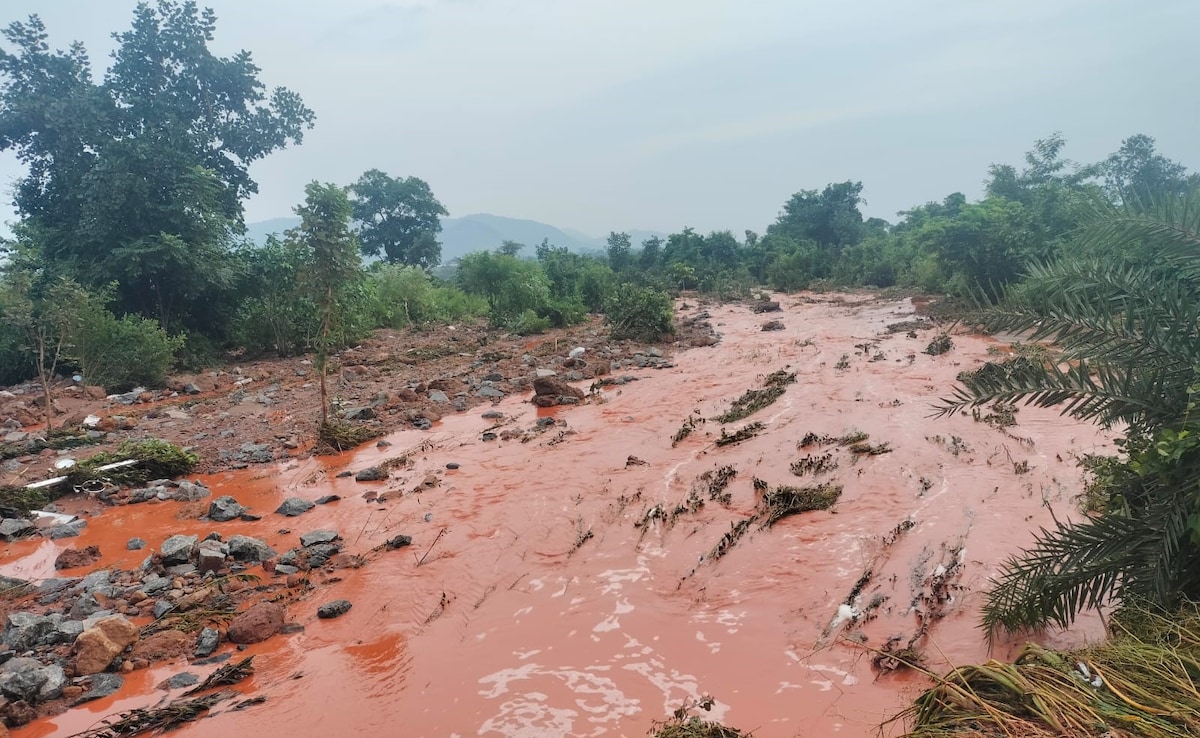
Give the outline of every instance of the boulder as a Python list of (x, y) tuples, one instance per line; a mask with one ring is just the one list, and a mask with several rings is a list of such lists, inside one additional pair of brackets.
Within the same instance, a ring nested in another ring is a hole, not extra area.
[(534, 379), (533, 385), (535, 396), (572, 397), (581, 399), (585, 397), (585, 393), (582, 390), (553, 377), (539, 377)]
[(242, 535), (234, 535), (228, 543), (229, 556), (237, 561), (254, 563), (263, 561), (273, 558), (278, 554), (262, 540)]
[(11, 541), (28, 534), (34, 532), (34, 526), (32, 522), (28, 520), (20, 518), (6, 518), (0, 521), (0, 539), (7, 541)]
[(313, 502), (303, 498), (296, 497), (292, 497), (285, 500), (274, 512), (289, 517), (295, 517), (311, 509), (315, 506)]
[(98, 673), (93, 675), (90, 680), (90, 689), (75, 700), (74, 704), (77, 705), (106, 697), (116, 693), (124, 684), (123, 676), (113, 673)]
[(58, 629), (58, 624), (53, 617), (26, 612), (13, 612), (8, 615), (3, 631), (0, 635), (0, 642), (9, 647), (12, 651), (19, 652), (27, 651), (42, 643), (58, 639), (54, 634)]
[(0, 669), (0, 693), (11, 700), (35, 704), (60, 697), (66, 682), (65, 672), (60, 665), (45, 665), (33, 658), (18, 657), (8, 660)]
[(216, 522), (227, 522), (238, 518), (247, 510), (231, 496), (226, 495), (214, 499), (210, 504), (208, 514), (209, 519)]
[(202, 630), (197, 639), (194, 652), (195, 658), (204, 658), (214, 653), (219, 646), (220, 642), (220, 633), (215, 629), (206, 627)]
[(53, 540), (79, 536), (87, 524), (86, 520), (80, 519), (71, 522), (54, 526), (47, 530), (45, 535)]
[(251, 607), (233, 618), (228, 627), (227, 637), (230, 642), (238, 644), (249, 644), (264, 641), (279, 632), (283, 625), (285, 611), (281, 605), (275, 603), (263, 602)]
[(184, 502), (197, 501), (210, 496), (211, 492), (206, 486), (201, 483), (182, 480), (174, 483), (174, 488), (170, 493), (171, 499)]
[(355, 476), (355, 480), (359, 482), (366, 482), (383, 481), (389, 478), (388, 472), (376, 466), (372, 466), (361, 470)]
[(126, 549), (133, 551), (140, 550), (146, 546), (147, 542), (139, 537), (135, 537), (128, 540), (126, 544)]
[(339, 617), (349, 611), (352, 607), (352, 603), (344, 599), (339, 599), (324, 604), (319, 607), (317, 613), (318, 617), (322, 619), (330, 619)]
[(159, 549), (164, 566), (188, 563), (195, 549), (198, 539), (196, 535), (174, 535), (165, 540)]
[(75, 640), (75, 670), (78, 675), (94, 674), (107, 670), (113, 660), (138, 639), (138, 628), (121, 616), (103, 618), (82, 632)]
[(218, 572), (225, 564), (227, 546), (219, 541), (205, 540), (200, 543), (197, 558), (197, 569), (199, 573)]
[(59, 570), (89, 566), (97, 562), (101, 555), (99, 547), (94, 544), (82, 549), (66, 548), (57, 556), (54, 563), (55, 569)]

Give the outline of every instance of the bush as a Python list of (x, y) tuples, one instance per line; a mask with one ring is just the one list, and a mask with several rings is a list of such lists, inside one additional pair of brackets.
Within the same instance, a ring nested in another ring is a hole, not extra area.
[(469, 295), (458, 289), (448, 286), (437, 286), (426, 272), (416, 266), (380, 265), (370, 276), (374, 294), (370, 310), (373, 324), (378, 327), (400, 328), (452, 322), (484, 315), (488, 312), (487, 299), (476, 295)]
[[(113, 451), (98, 453), (80, 462), (71, 474), (73, 481), (79, 482), (101, 475), (119, 483), (134, 484), (160, 479), (173, 479), (191, 472), (199, 462), (199, 457), (170, 442), (158, 439), (148, 439), (140, 441), (126, 440)], [(98, 467), (132, 458), (141, 462), (136, 466), (99, 472)]]
[(614, 290), (607, 303), (606, 316), (612, 328), (611, 333), (614, 339), (631, 339), (647, 341), (659, 341), (665, 334), (674, 334), (673, 305), (671, 298), (665, 293), (655, 289), (624, 283)]
[(87, 383), (102, 386), (111, 392), (122, 392), (137, 386), (162, 386), (174, 362), (175, 353), (183, 347), (185, 340), (182, 336), (174, 337), (168, 336), (155, 320), (130, 315), (119, 319), (106, 310), (94, 310), (80, 317), (73, 338), (75, 354)]
[(551, 319), (539, 316), (532, 310), (526, 310), (508, 325), (510, 330), (519, 335), (530, 335), (543, 333), (551, 327)]

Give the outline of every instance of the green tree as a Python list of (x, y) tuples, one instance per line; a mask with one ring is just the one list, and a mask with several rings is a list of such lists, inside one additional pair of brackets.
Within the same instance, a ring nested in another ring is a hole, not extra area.
[(353, 216), (359, 225), (358, 236), (362, 252), (369, 256), (382, 256), (388, 263), (400, 263), (429, 269), (440, 263), (441, 245), (436, 239), (442, 228), (440, 217), (448, 215), (447, 211), (434, 195), (426, 182), (416, 177), (394, 178), (377, 169), (371, 169), (363, 174), (350, 188), (352, 194)]
[(610, 268), (615, 272), (622, 272), (628, 270), (632, 264), (632, 246), (629, 234), (625, 233), (609, 232), (606, 249)]
[[(525, 248), (525, 244), (510, 240), (504, 240), (498, 250), (499, 254), (506, 256), (515, 257)], [(548, 243), (544, 241), (543, 245), (548, 247)]]
[(1125, 139), (1118, 150), (1102, 161), (1084, 169), (1084, 173), (1096, 177), (1101, 181), (1104, 190), (1112, 200), (1117, 202), (1144, 198), (1155, 193), (1182, 194), (1200, 185), (1200, 176), (1187, 173), (1186, 167), (1163, 156), (1157, 152), (1155, 138), (1142, 134), (1137, 134)]
[(302, 281), (308, 295), (316, 306), (319, 325), (315, 339), (316, 351), (316, 367), (320, 375), (320, 423), (322, 429), (328, 426), (327, 370), (329, 354), (335, 346), (338, 322), (346, 319), (345, 311), (352, 287), (361, 280), (363, 275), (356, 238), (351, 229), (352, 207), (344, 189), (332, 184), (321, 184), (315, 181), (305, 187), (306, 199), (304, 204), (295, 208), (295, 212), (301, 219), (300, 225), (288, 232), (287, 237), (308, 250), (308, 270)]
[(1200, 373), (1200, 194), (1160, 196), (1151, 206), (1097, 204), (1099, 214), (1083, 233), (1082, 241), (1104, 244), (1105, 253), (1121, 253), (1121, 243), (1153, 243), (1153, 264), (1071, 257), (1031, 268), (1029, 280), (1011, 289), (1001, 307), (984, 312), (979, 321), (985, 329), (1056, 342), (1063, 352), (1052, 361), (1035, 361), (1024, 357), (986, 366), (965, 377), (961, 389), (941, 406), (944, 414), (987, 403), (1023, 401), (1044, 407), (1061, 407), (1064, 414), (1126, 429), (1121, 444), (1127, 455), (1099, 480), (1109, 496), (1103, 513), (1079, 523), (1058, 522), (1054, 529), (1042, 531), (1033, 547), (1008, 561), (983, 610), (987, 628), (1017, 630), (1051, 623), (1067, 626), (1080, 610), (1097, 607), (1114, 598), (1171, 608), (1185, 598), (1200, 598), (1200, 419), (1196, 410)]
[(242, 229), (242, 200), (258, 189), (248, 174), (248, 165), (300, 139), (314, 118), (295, 93), (281, 88), (267, 92), (248, 51), (221, 58), (208, 49), (215, 33), (216, 15), (189, 2), (162, 1), (137, 5), (130, 30), (117, 34), (112, 65), (97, 84), (85, 49), (77, 43), (67, 51), (50, 51), (45, 25), (35, 16), (0, 31), (9, 48), (0, 48), (0, 150), (13, 151), (29, 171), (17, 184), (14, 200), (20, 214), (44, 236), (43, 258), (55, 269), (97, 288), (118, 281), (122, 310), (154, 316), (170, 327), (182, 315), (192, 328), (212, 329), (214, 296), (231, 285), (230, 236)]

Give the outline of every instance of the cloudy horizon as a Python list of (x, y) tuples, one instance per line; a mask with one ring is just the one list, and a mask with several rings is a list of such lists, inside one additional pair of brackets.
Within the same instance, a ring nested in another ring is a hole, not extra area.
[[(629, 0), (417, 0), (385, 3), (349, 0), (340, 3), (210, 0), (219, 20), (212, 48), (222, 56), (249, 49), (267, 86), (285, 86), (299, 93), (318, 118), (302, 145), (272, 155), (250, 168), (261, 192), (245, 204), (247, 222), (288, 216), (312, 179), (347, 184), (369, 168), (425, 179), (454, 217), (480, 212), (539, 221), (601, 237), (610, 230), (764, 230), (793, 192), (849, 179), (864, 182), (865, 213), (894, 221), (898, 211), (959, 191), (978, 198), (989, 163), (1019, 163), (1035, 140), (1062, 131), (1068, 158), (1087, 163), (1104, 157), (1135, 132), (1154, 136), (1160, 152), (1192, 168), (1200, 167), (1200, 146), (1191, 133), (1199, 104), (1179, 85), (1183, 71), (1195, 69), (1197, 52), (1186, 36), (1200, 19), (1200, 4), (1179, 0), (1139, 3), (1128, 0), (1022, 0), (990, 5), (932, 0), (830, 4), (792, 0), (648, 2)], [(127, 29), (135, 3), (109, 0), (9, 0), (0, 16), (3, 25), (39, 13), (57, 49), (82, 40), (99, 75), (107, 65), (111, 32)], [(0, 180), (7, 190), (23, 170), (9, 152), (0, 156)], [(6, 202), (0, 220), (15, 218)]]

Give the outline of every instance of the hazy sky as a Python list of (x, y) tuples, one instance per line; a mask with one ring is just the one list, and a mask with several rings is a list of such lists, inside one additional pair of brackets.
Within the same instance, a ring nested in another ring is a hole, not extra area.
[[(289, 215), (309, 180), (348, 183), (369, 167), (425, 179), (454, 216), (482, 212), (539, 220), (600, 235), (614, 229), (764, 229), (793, 192), (847, 179), (863, 180), (868, 213), (894, 220), (896, 211), (960, 190), (976, 198), (990, 162), (1018, 162), (1034, 140), (1061, 129), (1071, 158), (1091, 162), (1116, 149), (1122, 138), (1141, 131), (1157, 138), (1161, 153), (1200, 169), (1200, 97), (1193, 88), (1200, 62), (1200, 1), (1183, 0), (652, 0), (210, 0), (219, 18), (214, 50), (223, 55), (250, 49), (266, 83), (296, 90), (318, 116), (303, 145), (274, 154), (251, 169), (261, 193), (246, 205), (247, 221)], [(99, 69), (107, 65), (111, 32), (128, 27), (133, 0), (3, 0), (0, 23), (40, 13), (56, 47), (81, 39)], [(11, 156), (1, 155), (0, 179), (6, 187), (22, 172)]]

